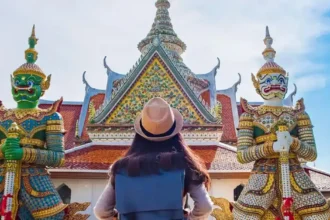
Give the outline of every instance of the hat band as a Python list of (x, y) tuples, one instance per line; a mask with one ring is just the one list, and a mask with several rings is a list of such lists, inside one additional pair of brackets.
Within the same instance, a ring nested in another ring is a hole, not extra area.
[(140, 121), (140, 126), (142, 131), (146, 136), (151, 137), (162, 137), (171, 135), (174, 131), (176, 127), (176, 123), (175, 120), (171, 128), (167, 131), (165, 133), (159, 134), (156, 135), (149, 132), (143, 127), (142, 122), (142, 118)]

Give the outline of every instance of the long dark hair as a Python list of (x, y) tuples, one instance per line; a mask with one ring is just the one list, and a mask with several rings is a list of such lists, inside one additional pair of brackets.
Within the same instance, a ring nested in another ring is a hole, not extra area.
[(114, 175), (122, 170), (126, 170), (129, 176), (135, 176), (157, 174), (160, 169), (167, 170), (185, 169), (186, 176), (185, 177), (185, 190), (191, 184), (196, 184), (196, 185), (204, 183), (208, 190), (210, 186), (210, 177), (203, 161), (197, 156), (191, 150), (185, 143), (181, 134), (180, 133), (165, 141), (157, 142), (150, 141), (137, 134), (136, 134), (131, 146), (122, 159), (120, 159), (113, 164), (110, 171), (110, 177), (112, 185), (115, 187), (115, 180)]

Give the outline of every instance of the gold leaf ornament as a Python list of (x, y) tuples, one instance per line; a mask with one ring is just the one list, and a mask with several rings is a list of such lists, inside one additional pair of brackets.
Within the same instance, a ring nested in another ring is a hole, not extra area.
[(46, 80), (43, 80), (41, 85), (42, 91), (45, 91), (49, 89), (51, 80), (51, 75), (48, 75)]
[(252, 81), (257, 93), (260, 94), (261, 90), (260, 92), (260, 84), (259, 80), (256, 79), (253, 73), (251, 73), (251, 77)]
[(211, 200), (213, 201), (214, 205), (218, 206), (220, 208), (215, 208), (211, 214), (211, 216), (215, 218), (217, 220), (233, 220), (233, 216), (231, 211), (230, 208), (230, 202), (227, 200), (223, 198), (216, 198), (211, 196)]

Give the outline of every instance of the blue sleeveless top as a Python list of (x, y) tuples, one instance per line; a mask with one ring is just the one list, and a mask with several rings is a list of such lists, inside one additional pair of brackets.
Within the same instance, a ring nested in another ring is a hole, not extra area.
[(183, 207), (184, 174), (184, 170), (179, 170), (177, 171), (168, 171), (170, 172), (161, 171), (160, 174), (133, 177), (129, 176), (123, 172), (115, 175), (115, 182), (116, 208), (119, 213), (119, 220), (184, 220)]

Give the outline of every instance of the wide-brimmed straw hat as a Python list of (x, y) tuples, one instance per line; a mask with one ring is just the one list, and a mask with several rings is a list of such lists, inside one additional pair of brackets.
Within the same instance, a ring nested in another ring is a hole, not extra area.
[(181, 114), (177, 109), (173, 108), (163, 99), (159, 97), (156, 97), (149, 100), (145, 105), (140, 115), (136, 118), (134, 126), (136, 132), (144, 138), (153, 141), (157, 141), (157, 142), (166, 140), (171, 138), (177, 134), (182, 130), (183, 124), (183, 118)]

